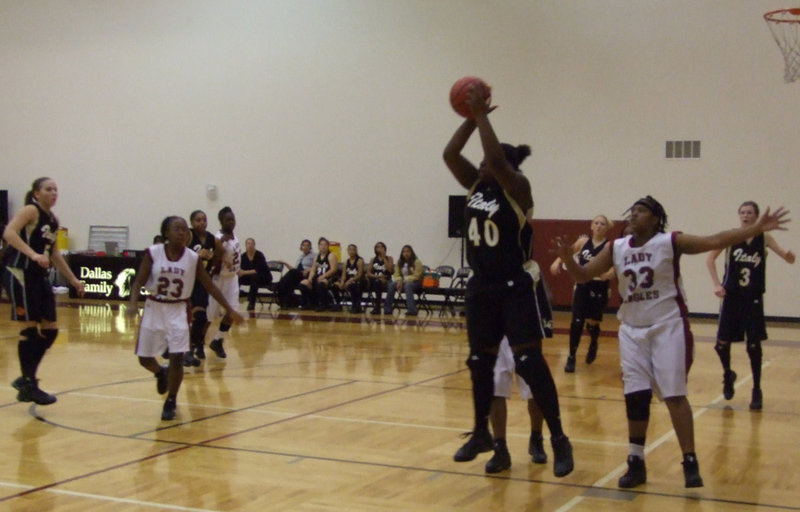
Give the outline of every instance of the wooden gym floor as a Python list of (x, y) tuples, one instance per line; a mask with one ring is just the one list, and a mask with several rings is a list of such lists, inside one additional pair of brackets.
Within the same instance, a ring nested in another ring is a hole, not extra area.
[(516, 396), (509, 404), (509, 445), (513, 462), (512, 470), (490, 477), (482, 470), (490, 453), (466, 464), (451, 461), (472, 421), (469, 376), (464, 363), (467, 352), (462, 319), (435, 315), (407, 321), (396, 313), (392, 321), (340, 313), (270, 312), (264, 307), (231, 333), (226, 361), (209, 352), (203, 367), (188, 369), (180, 394), (177, 421), (160, 422), (162, 399), (155, 391), (155, 379), (138, 365), (133, 350), (136, 327), (116, 304), (64, 302), (59, 306), (60, 336), (40, 367), (41, 388), (58, 394), (58, 403), (45, 407), (17, 403), (10, 382), (19, 375), (16, 351), (18, 327), (9, 320), (9, 304), (0, 304), (0, 377), (4, 391), (0, 397), (0, 510), (21, 511), (218, 511), (366, 511), (567, 510), (595, 512), (637, 510), (725, 511), (800, 510), (797, 383), (800, 379), (800, 325), (769, 326), (771, 339), (765, 346), (764, 411), (748, 411), (752, 375), (743, 345), (733, 346), (733, 365), (739, 376), (736, 396), (729, 402), (721, 397), (721, 371), (713, 349), (714, 323), (693, 320), (697, 358), (690, 377), (690, 397), (695, 417), (697, 448), (705, 488), (684, 490), (679, 451), (664, 404), (654, 402), (648, 440), (648, 484), (631, 491), (618, 490), (615, 482), (623, 470), (628, 447), (613, 318), (606, 316), (598, 359), (591, 367), (583, 363), (587, 341), (582, 341), (576, 374), (565, 374), (567, 313), (556, 316), (557, 337), (545, 341), (545, 352), (559, 389), (563, 420), (574, 447), (576, 471), (561, 480), (552, 476), (552, 451), (547, 443), (548, 465), (532, 465), (527, 454), (528, 420), (524, 405)]

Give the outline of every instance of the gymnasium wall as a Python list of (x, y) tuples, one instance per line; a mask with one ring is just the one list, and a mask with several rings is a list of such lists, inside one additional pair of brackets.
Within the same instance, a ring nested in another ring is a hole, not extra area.
[[(43, 0), (0, 2), (0, 167), (14, 212), (33, 178), (48, 174), (57, 180), (62, 195), (56, 211), (70, 231), (72, 250), (86, 247), (89, 224), (130, 225), (133, 248), (147, 245), (164, 215), (203, 208), (216, 229), (216, 210), (228, 204), (237, 212), (239, 237), (254, 236), (269, 258), (294, 259), (300, 239), (322, 236), (345, 243), (356, 242), (366, 256), (379, 238), (396, 254), (403, 243), (411, 243), (426, 264), (459, 263), (460, 243), (447, 237), (447, 196), (462, 192), (441, 162), (441, 150), (460, 121), (446, 103), (450, 83), (464, 74), (478, 74), (491, 82), (499, 109), (491, 116), (501, 140), (530, 143), (534, 153), (522, 166), (533, 184), (537, 218), (585, 219), (602, 212), (615, 219), (639, 196), (651, 193), (665, 204), (672, 229), (701, 234), (737, 226), (736, 207), (745, 199), (793, 208), (799, 217), (797, 163), (800, 159), (796, 125), (800, 115), (800, 84), (783, 84), (783, 61), (760, 14), (777, 6), (774, 1), (686, 0), (556, 0), (488, 2), (484, 0), (273, 0), (269, 1)], [(767, 314), (798, 317), (799, 265), (789, 266), (773, 256), (768, 266)], [(711, 313), (717, 309), (702, 255), (681, 260), (691, 310)], [(702, 140), (702, 158), (669, 162), (664, 157), (665, 140)], [(800, 219), (792, 231), (775, 235), (782, 246), (800, 251)], [(475, 140), (466, 151), (477, 163), (482, 154)], [(216, 201), (206, 198), (208, 184), (219, 187)]]

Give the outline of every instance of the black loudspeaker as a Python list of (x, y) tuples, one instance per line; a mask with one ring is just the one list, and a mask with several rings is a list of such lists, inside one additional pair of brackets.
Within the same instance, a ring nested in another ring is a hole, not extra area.
[(465, 218), (466, 196), (460, 195), (449, 195), (448, 222), (448, 238), (460, 238), (464, 236), (465, 232)]
[(0, 226), (4, 227), (4, 226), (8, 224), (9, 219), (8, 202), (8, 190), (0, 190)]

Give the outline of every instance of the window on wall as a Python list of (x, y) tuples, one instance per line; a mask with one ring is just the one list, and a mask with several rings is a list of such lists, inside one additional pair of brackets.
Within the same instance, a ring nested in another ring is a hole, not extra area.
[(665, 148), (665, 158), (670, 159), (685, 159), (700, 158), (701, 152), (701, 141), (697, 140), (674, 140), (670, 141), (666, 141)]

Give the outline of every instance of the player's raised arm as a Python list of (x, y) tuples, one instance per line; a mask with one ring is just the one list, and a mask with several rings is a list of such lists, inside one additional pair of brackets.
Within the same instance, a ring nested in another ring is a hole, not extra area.
[(677, 233), (675, 242), (678, 252), (686, 254), (696, 254), (716, 249), (721, 249), (737, 244), (764, 232), (788, 229), (783, 225), (791, 221), (786, 216), (790, 212), (782, 207), (778, 207), (773, 214), (768, 207), (755, 223), (735, 229), (723, 231), (710, 236), (700, 236)]
[(611, 244), (606, 244), (597, 256), (584, 266), (579, 265), (572, 257), (572, 246), (566, 243), (564, 238), (560, 237), (556, 237), (553, 242), (555, 246), (555, 252), (561, 260), (569, 273), (578, 283), (582, 283), (587, 282), (603, 274), (613, 267), (613, 261), (611, 255)]
[(466, 144), (476, 127), (475, 121), (467, 118), (458, 128), (446, 146), (443, 155), (444, 160), (453, 175), (456, 179), (464, 188), (469, 189), (477, 180), (479, 175), (476, 167), (468, 160), (461, 153)]
[[(501, 145), (488, 118), (488, 114), (495, 109), (487, 103), (483, 84), (478, 83), (468, 92), (467, 103), (472, 111), (475, 122), (478, 128), (485, 156), (486, 172), (492, 175), (500, 185), (517, 203), (525, 213), (533, 207), (533, 202), (530, 184), (526, 177), (515, 169), (508, 161)], [(525, 156), (530, 153), (529, 149)]]

